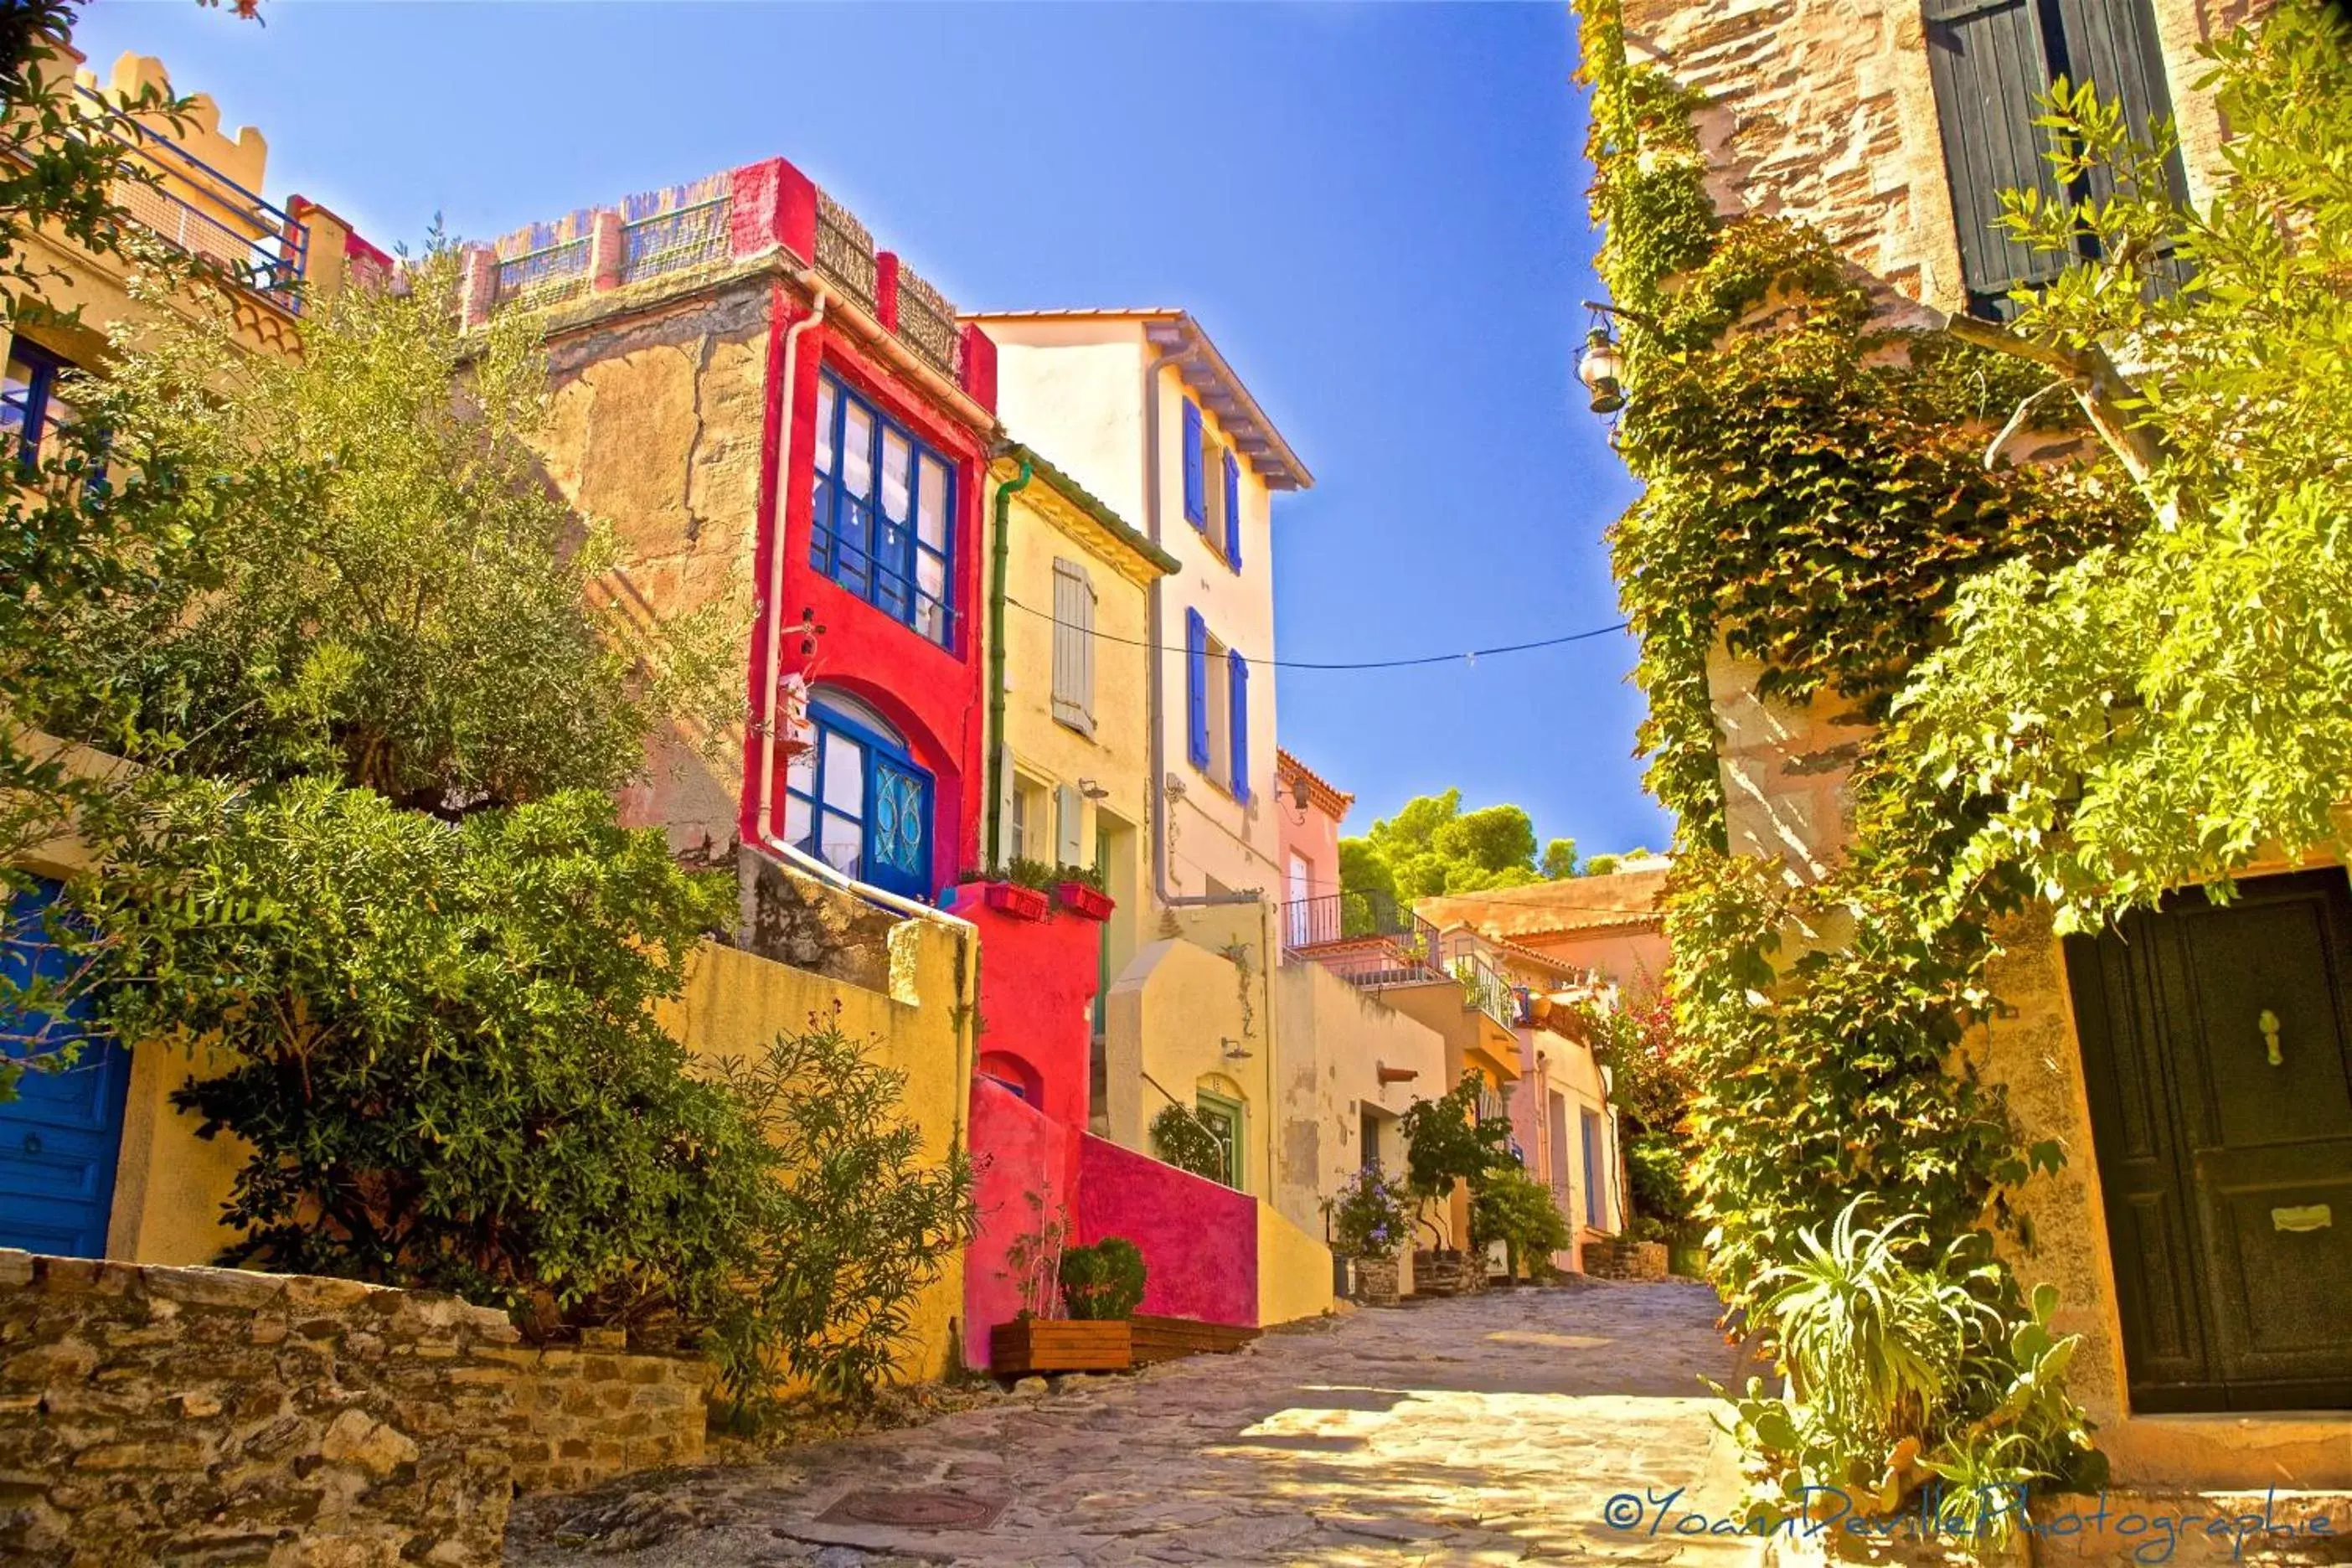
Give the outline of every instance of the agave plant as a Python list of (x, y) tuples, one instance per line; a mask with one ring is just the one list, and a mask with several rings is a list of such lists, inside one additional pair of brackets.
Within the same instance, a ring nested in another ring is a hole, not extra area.
[(1814, 1229), (1801, 1233), (1798, 1259), (1765, 1272), (1762, 1314), (1774, 1331), (1796, 1395), (1821, 1434), (1855, 1460), (1848, 1481), (1876, 1474), (1908, 1440), (1910, 1454), (1931, 1438), (1937, 1416), (1956, 1389), (1971, 1343), (2000, 1331), (1999, 1313), (1971, 1292), (1948, 1257), (1930, 1257), (1920, 1215), (1904, 1214), (1875, 1226), (1863, 1223), (1872, 1200), (1865, 1196), (1846, 1206), (1824, 1238)]

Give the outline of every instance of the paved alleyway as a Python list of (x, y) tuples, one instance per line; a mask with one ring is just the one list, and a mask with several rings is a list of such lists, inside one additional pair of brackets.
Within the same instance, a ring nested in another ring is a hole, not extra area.
[[(1756, 1542), (1692, 1541), (1609, 1527), (1601, 1513), (1613, 1494), (1687, 1488), (1679, 1507), (1727, 1512), (1739, 1489), (1728, 1440), (1713, 1431), (1701, 1374), (1727, 1381), (1737, 1360), (1712, 1327), (1717, 1303), (1704, 1286), (1673, 1282), (1513, 1291), (1380, 1311), (1268, 1336), (1249, 1352), (1172, 1363), (1140, 1377), (1068, 1379), (1054, 1394), (972, 1411), (922, 1426), (786, 1452), (768, 1466), (689, 1472), (603, 1515), (647, 1518), (672, 1532), (642, 1551), (612, 1556), (554, 1544), (552, 1535), (631, 1490), (626, 1482), (590, 1499), (540, 1499), (520, 1510), (507, 1556), (512, 1568), (562, 1564), (814, 1564), (821, 1568), (883, 1568), (887, 1564), (1361, 1564), (1629, 1562), (1697, 1565), (1754, 1563)], [(1004, 1507), (992, 1526), (925, 1531), (818, 1521), (852, 1491), (946, 1489)]]

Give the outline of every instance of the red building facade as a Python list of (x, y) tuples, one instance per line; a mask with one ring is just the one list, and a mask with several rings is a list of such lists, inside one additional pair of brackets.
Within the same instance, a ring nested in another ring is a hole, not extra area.
[(994, 432), (992, 344), (975, 329), (962, 327), (895, 256), (834, 241), (856, 225), (787, 162), (776, 159), (733, 172), (733, 247), (738, 259), (775, 250), (798, 262), (771, 289), (754, 623), (747, 676), (751, 709), (783, 743), (747, 745), (740, 827), (747, 839), (791, 844), (876, 887), (929, 900), (978, 863), (984, 718), (982, 647), (984, 464)]

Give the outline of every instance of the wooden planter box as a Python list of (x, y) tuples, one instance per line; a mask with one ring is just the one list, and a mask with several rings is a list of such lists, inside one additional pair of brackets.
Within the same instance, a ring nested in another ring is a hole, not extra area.
[(1027, 1318), (994, 1325), (990, 1339), (990, 1371), (997, 1376), (1011, 1377), (1038, 1373), (1127, 1371), (1133, 1363), (1131, 1325), (1126, 1321), (1077, 1321)]
[(1132, 1352), (1134, 1363), (1139, 1366), (1194, 1354), (1232, 1352), (1261, 1336), (1257, 1328), (1211, 1322), (1184, 1318), (1138, 1314), (1132, 1320)]
[(1013, 918), (1032, 921), (1042, 921), (1049, 910), (1049, 899), (1045, 891), (1008, 882), (990, 882), (983, 887), (983, 900), (986, 905)]
[(1065, 880), (1056, 886), (1055, 896), (1062, 908), (1084, 918), (1099, 921), (1107, 921), (1115, 909), (1114, 900), (1107, 894), (1081, 882)]

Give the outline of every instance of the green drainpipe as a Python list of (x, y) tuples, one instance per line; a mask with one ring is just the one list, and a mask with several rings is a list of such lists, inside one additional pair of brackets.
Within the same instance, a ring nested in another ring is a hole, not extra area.
[(1005, 688), (1004, 618), (1009, 560), (1009, 507), (1012, 495), (1031, 483), (1034, 464), (1024, 451), (1018, 479), (1000, 486), (995, 500), (995, 523), (989, 608), (990, 654), (989, 718), (991, 740), (986, 837), (982, 850), (983, 873), (1000, 847), (1005, 761), (1004, 730)]

